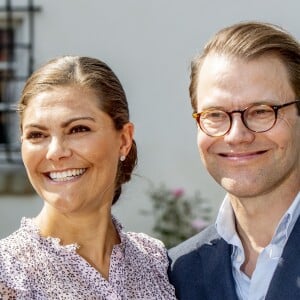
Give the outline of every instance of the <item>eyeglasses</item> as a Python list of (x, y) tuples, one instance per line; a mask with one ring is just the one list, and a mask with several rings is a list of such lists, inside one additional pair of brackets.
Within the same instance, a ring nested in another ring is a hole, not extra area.
[(284, 107), (286, 107), (300, 102), (300, 99), (295, 101), (279, 105), (255, 104), (248, 107), (242, 110), (234, 110), (230, 112), (227, 112), (219, 109), (213, 108), (205, 110), (199, 113), (193, 113), (193, 118), (195, 118), (201, 129), (205, 133), (210, 136), (215, 137), (222, 136), (229, 132), (231, 128), (232, 124), (232, 113), (240, 113), (242, 121), (246, 128), (254, 132), (260, 133), (261, 132), (265, 132), (271, 129), (275, 124), (277, 120), (278, 110)]

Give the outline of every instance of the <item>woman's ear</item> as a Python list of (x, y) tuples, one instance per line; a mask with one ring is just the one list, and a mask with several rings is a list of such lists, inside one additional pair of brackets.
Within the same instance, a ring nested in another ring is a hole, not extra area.
[(121, 131), (121, 141), (120, 152), (120, 156), (124, 156), (126, 157), (129, 152), (131, 148), (134, 134), (134, 127), (133, 123), (129, 122), (123, 126), (123, 127)]

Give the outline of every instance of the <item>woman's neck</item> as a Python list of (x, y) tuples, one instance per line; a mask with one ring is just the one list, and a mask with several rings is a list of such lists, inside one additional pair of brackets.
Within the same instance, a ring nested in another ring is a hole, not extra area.
[(59, 238), (62, 245), (74, 244), (75, 243), (79, 246), (77, 253), (96, 269), (108, 280), (110, 258), (114, 245), (120, 243), (120, 238), (111, 217), (110, 209), (100, 212), (82, 215), (61, 214), (50, 207), (45, 206), (35, 220), (41, 235), (45, 237), (52, 237)]

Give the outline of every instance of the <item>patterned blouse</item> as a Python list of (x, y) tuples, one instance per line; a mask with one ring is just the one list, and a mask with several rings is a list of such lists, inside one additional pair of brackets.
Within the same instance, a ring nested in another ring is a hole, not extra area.
[(121, 238), (121, 243), (114, 246), (111, 257), (108, 281), (104, 279), (98, 271), (94, 268), (76, 252), (78, 245), (74, 244), (62, 246), (57, 238), (45, 238), (40, 236), (39, 231), (32, 219), (23, 218), (19, 229), (5, 239), (0, 240), (0, 299), (20, 299), (24, 300), (38, 299), (42, 300), (47, 299), (90, 300), (97, 299), (114, 300), (137, 299), (176, 299), (173, 286), (168, 282), (167, 274), (168, 262), (165, 248), (161, 242), (142, 233), (127, 233), (122, 230), (122, 226), (114, 219), (115, 225)]

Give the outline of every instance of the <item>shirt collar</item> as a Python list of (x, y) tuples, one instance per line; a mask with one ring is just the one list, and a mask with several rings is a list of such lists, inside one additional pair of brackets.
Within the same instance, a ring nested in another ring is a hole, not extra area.
[[(234, 214), (228, 195), (226, 195), (222, 203), (218, 213), (215, 226), (218, 233), (227, 243), (237, 246), (240, 246), (241, 243), (236, 231), (235, 224), (235, 218)], [(271, 243), (285, 243), (291, 232), (300, 214), (300, 191), (288, 209), (279, 222), (274, 235)]]
[(271, 243), (276, 244), (280, 243), (280, 236), (282, 236), (285, 240), (289, 237), (300, 214), (300, 192), (298, 192), (298, 194), (286, 212), (282, 217), (276, 229)]
[(220, 207), (215, 224), (218, 234), (229, 244), (230, 244), (236, 245), (240, 243), (235, 239), (237, 239), (237, 235), (235, 225), (235, 218), (234, 214), (228, 195), (226, 195)]

